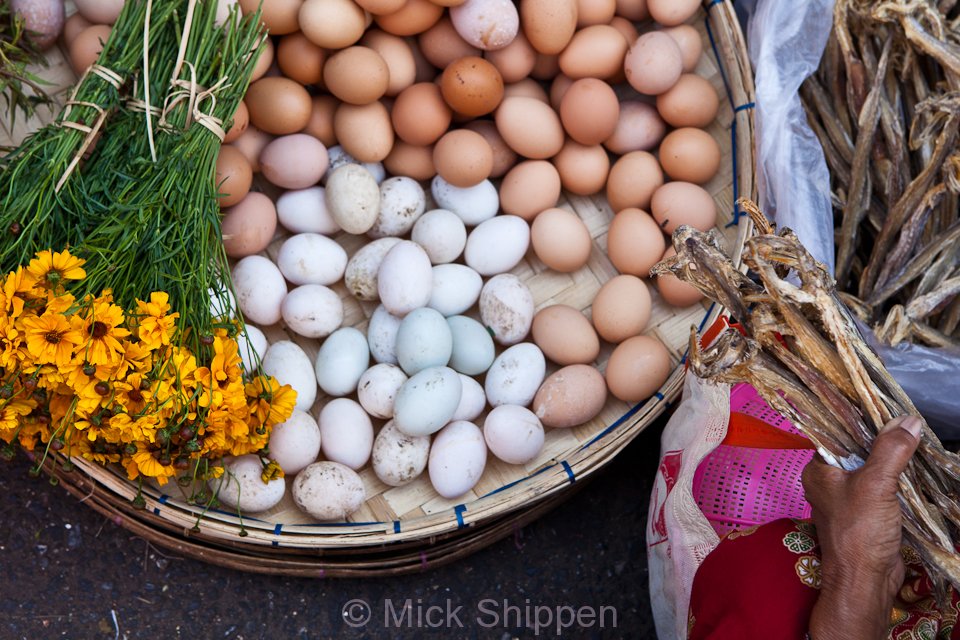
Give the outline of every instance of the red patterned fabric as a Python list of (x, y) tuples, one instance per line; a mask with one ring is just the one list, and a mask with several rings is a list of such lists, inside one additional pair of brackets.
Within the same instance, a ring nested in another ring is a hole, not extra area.
[[(688, 630), (690, 639), (731, 640), (762, 639), (805, 640), (811, 611), (819, 595), (820, 579), (820, 559), (815, 527), (810, 522), (782, 519), (759, 527), (731, 532), (704, 561), (696, 574), (692, 589)], [(930, 583), (915, 552), (905, 547), (902, 551), (906, 566), (906, 578), (891, 613), (889, 637), (893, 640), (960, 640), (960, 625), (956, 625), (960, 603), (956, 592), (952, 592), (950, 605), (943, 611), (937, 607)]]

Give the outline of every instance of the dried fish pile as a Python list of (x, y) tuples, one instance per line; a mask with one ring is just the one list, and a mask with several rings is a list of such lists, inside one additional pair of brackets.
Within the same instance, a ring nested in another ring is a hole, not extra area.
[[(811, 256), (788, 228), (775, 235), (761, 212), (749, 200), (740, 203), (752, 215), (757, 233), (745, 243), (743, 261), (757, 277), (757, 282), (739, 271), (721, 248), (719, 236), (683, 226), (674, 233), (673, 242), (677, 255), (655, 266), (653, 274), (672, 273), (697, 287), (707, 296), (725, 306), (731, 316), (740, 322), (745, 333), (728, 329), (711, 345), (701, 349), (694, 329), (691, 335), (689, 357), (691, 370), (700, 377), (729, 383), (750, 382), (770, 405), (791, 420), (811, 439), (825, 459), (850, 469), (865, 459), (880, 428), (893, 417), (905, 414), (919, 415), (912, 402), (865, 342), (826, 269)], [(960, 457), (945, 450), (936, 435), (924, 424), (920, 447), (900, 481), (900, 501), (904, 516), (904, 539), (919, 552), (943, 596), (949, 584), (960, 589), (960, 557), (954, 551), (960, 539)]]
[(846, 301), (862, 320), (873, 326), (882, 341), (893, 345), (905, 339), (935, 346), (960, 346), (960, 152), (957, 147), (960, 124), (960, 3), (956, 0), (836, 0), (832, 32), (818, 72), (804, 83), (801, 93), (810, 123), (823, 146), (831, 176), (836, 232), (836, 279)]

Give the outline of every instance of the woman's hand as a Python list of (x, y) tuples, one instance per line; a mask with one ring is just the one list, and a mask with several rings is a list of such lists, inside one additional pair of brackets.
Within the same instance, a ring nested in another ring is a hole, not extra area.
[(904, 579), (904, 567), (900, 552), (902, 542), (901, 511), (897, 496), (899, 478), (919, 444), (921, 421), (914, 416), (901, 416), (889, 422), (877, 437), (871, 452), (863, 467), (851, 473), (829, 466), (817, 459), (809, 464), (803, 474), (803, 486), (812, 508), (822, 555), (822, 574), (821, 593), (811, 615), (810, 636), (815, 640), (838, 638), (885, 638), (894, 598)]

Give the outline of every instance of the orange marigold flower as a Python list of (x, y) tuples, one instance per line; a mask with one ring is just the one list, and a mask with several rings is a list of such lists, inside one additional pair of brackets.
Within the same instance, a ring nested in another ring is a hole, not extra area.
[(150, 350), (154, 350), (160, 347), (169, 345), (172, 336), (176, 328), (176, 320), (180, 313), (170, 313), (169, 296), (164, 292), (152, 292), (149, 302), (137, 301), (138, 314), (140, 315), (137, 331), (137, 335), (145, 347)]
[(292, 414), (296, 401), (297, 393), (288, 385), (280, 385), (276, 379), (269, 376), (259, 375), (246, 385), (246, 394), (252, 401), (250, 405), (250, 414), (256, 425), (269, 427), (287, 420)]
[(25, 318), (22, 323), (26, 329), (26, 335), (27, 347), (30, 354), (39, 364), (53, 364), (59, 367), (65, 366), (70, 363), (74, 349), (82, 342), (83, 338), (79, 331), (71, 327), (70, 322), (63, 316), (59, 314), (45, 314), (38, 317)]
[(66, 280), (79, 280), (85, 278), (86, 274), (82, 267), (85, 261), (72, 255), (66, 250), (59, 252), (53, 252), (48, 249), (37, 253), (35, 258), (29, 263), (27, 270), (39, 283), (51, 287), (55, 287), (61, 284)]
[(171, 465), (163, 465), (158, 460), (151, 452), (147, 450), (144, 444), (138, 442), (138, 451), (131, 456), (129, 460), (125, 463), (128, 479), (133, 480), (140, 476), (140, 475), (157, 478), (158, 483), (162, 486), (175, 474), (175, 468)]
[(120, 341), (130, 335), (129, 331), (123, 327), (124, 319), (123, 309), (107, 300), (94, 301), (88, 314), (75, 320), (74, 324), (79, 326), (85, 334), (86, 342), (83, 354), (85, 361), (95, 365), (102, 364), (115, 364), (122, 356), (125, 350)]

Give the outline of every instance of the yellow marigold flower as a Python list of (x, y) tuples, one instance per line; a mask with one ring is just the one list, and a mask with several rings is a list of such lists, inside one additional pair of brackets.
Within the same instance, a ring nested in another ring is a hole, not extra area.
[(0, 368), (7, 370), (13, 370), (18, 368), (24, 357), (24, 352), (22, 345), (23, 334), (15, 327), (8, 324), (0, 329)]
[(115, 387), (115, 401), (121, 405), (128, 413), (135, 415), (141, 413), (150, 402), (153, 396), (150, 385), (143, 374), (139, 373), (131, 373), (125, 380), (116, 382)]
[(7, 442), (11, 442), (17, 429), (20, 425), (23, 417), (29, 415), (36, 406), (36, 402), (29, 398), (15, 397), (5, 402), (0, 410), (0, 438)]
[(86, 274), (82, 267), (85, 261), (72, 255), (66, 250), (59, 252), (53, 252), (48, 249), (37, 253), (35, 258), (29, 263), (27, 270), (38, 282), (50, 287), (55, 287), (62, 284), (64, 280), (79, 280), (85, 278)]
[(119, 362), (115, 366), (115, 373), (119, 378), (127, 377), (131, 371), (143, 373), (149, 369), (152, 365), (150, 352), (138, 343), (127, 340), (121, 341), (121, 350)]
[(62, 291), (57, 292), (48, 292), (43, 311), (44, 314), (57, 314), (68, 315), (72, 317), (71, 310), (74, 306), (76, 302), (75, 298), (72, 294)]
[(284, 471), (276, 461), (271, 461), (265, 466), (260, 479), (266, 484), (272, 480), (285, 477)]
[(137, 300), (137, 309), (140, 316), (137, 331), (137, 335), (145, 347), (150, 350), (154, 350), (160, 347), (169, 345), (172, 336), (176, 328), (176, 320), (180, 313), (170, 313), (169, 296), (164, 292), (152, 292), (148, 302)]
[(36, 296), (36, 280), (27, 270), (20, 266), (17, 270), (8, 274), (3, 283), (3, 297), (4, 311), (14, 318), (23, 310), (25, 300)]
[(39, 317), (25, 318), (23, 322), (26, 332), (27, 347), (30, 354), (39, 364), (53, 364), (59, 367), (68, 365), (71, 360), (73, 351), (83, 340), (82, 335), (70, 325), (69, 321), (63, 316), (59, 314), (45, 314)]
[(141, 475), (156, 478), (158, 482), (162, 487), (175, 473), (173, 465), (162, 465), (152, 453), (146, 449), (145, 445), (138, 443), (138, 452), (133, 454), (129, 460), (124, 464), (128, 475), (128, 479), (133, 480)]
[(124, 322), (124, 316), (122, 308), (107, 301), (94, 301), (89, 312), (83, 317), (76, 317), (74, 324), (81, 328), (86, 338), (83, 354), (85, 361), (95, 365), (102, 364), (115, 364), (124, 352), (124, 348), (120, 341), (130, 335), (129, 331), (122, 326)]
[(287, 420), (291, 415), (296, 402), (296, 392), (288, 385), (280, 385), (276, 379), (269, 376), (259, 375), (246, 385), (246, 395), (253, 400), (250, 405), (250, 414), (256, 425), (269, 427)]

